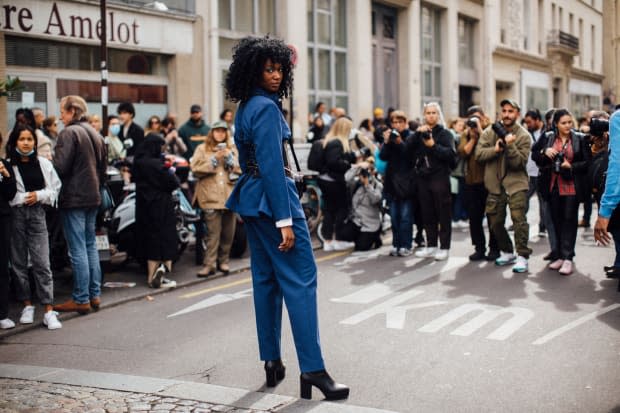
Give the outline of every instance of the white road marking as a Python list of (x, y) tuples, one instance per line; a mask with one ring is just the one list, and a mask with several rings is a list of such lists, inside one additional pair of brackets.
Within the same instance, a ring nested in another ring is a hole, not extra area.
[(483, 311), (475, 317), (451, 332), (451, 335), (468, 336), (496, 318), (500, 315), (505, 313), (512, 314), (512, 317), (487, 336), (488, 339), (499, 340), (505, 340), (531, 319), (535, 314), (529, 309), (517, 307), (509, 307), (505, 308), (497, 306), (486, 305), (475, 303), (469, 304), (464, 304), (452, 310), (446, 314), (434, 320), (418, 329), (419, 332), (434, 333), (449, 325), (470, 312), (479, 311)]
[(419, 308), (423, 308), (445, 304), (445, 301), (432, 301), (423, 303), (400, 306), (400, 304), (424, 293), (420, 290), (410, 290), (382, 303), (359, 313), (340, 322), (342, 324), (355, 325), (377, 315), (385, 314), (386, 318), (386, 327), (393, 329), (403, 329), (405, 322), (407, 310)]
[(417, 270), (408, 272), (381, 282), (374, 282), (370, 285), (354, 293), (338, 298), (332, 298), (331, 301), (341, 303), (367, 304), (387, 296), (394, 292), (409, 287), (433, 277), (442, 272), (446, 272), (463, 266), (469, 259), (461, 257), (451, 257), (448, 261), (442, 262), (433, 262)]
[(544, 344), (557, 337), (573, 329), (606, 313), (614, 310), (620, 308), (620, 304), (613, 304), (597, 311), (590, 313), (563, 326), (557, 329), (534, 341), (532, 344), (536, 345), (540, 345)]
[(211, 307), (220, 304), (244, 298), (251, 297), (253, 289), (252, 288), (229, 294), (218, 294), (203, 300), (184, 309), (173, 314), (167, 316), (167, 318), (170, 318), (196, 311)]

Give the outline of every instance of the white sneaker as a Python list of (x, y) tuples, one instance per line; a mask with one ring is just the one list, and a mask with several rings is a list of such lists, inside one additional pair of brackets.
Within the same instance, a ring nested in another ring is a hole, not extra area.
[(407, 248), (400, 248), (398, 251), (398, 256), (405, 257), (409, 256), (412, 254), (412, 250)]
[(32, 324), (34, 321), (34, 317), (35, 307), (31, 305), (29, 306), (25, 306), (21, 313), (20, 322), (22, 324)]
[(495, 264), (498, 266), (503, 266), (511, 264), (515, 262), (517, 258), (514, 253), (509, 253), (501, 251), (500, 253), (500, 257), (499, 257), (495, 260)]
[(419, 258), (429, 258), (434, 257), (435, 254), (437, 249), (436, 247), (426, 247), (422, 249), (415, 252), (415, 256)]
[(161, 288), (170, 288), (168, 289), (176, 288), (177, 284), (176, 281), (172, 280), (169, 279), (164, 277), (161, 282)]
[(394, 247), (392, 247), (389, 253), (389, 256), (398, 256), (398, 248)]
[(46, 325), (49, 330), (53, 330), (62, 328), (62, 324), (60, 322), (57, 317), (58, 313), (54, 311), (49, 311), (44, 314), (43, 322), (45, 326)]
[(449, 255), (449, 250), (447, 249), (440, 249), (436, 251), (434, 255), (434, 259), (438, 261), (442, 261), (448, 259)]
[(528, 271), (528, 259), (522, 256), (518, 256), (516, 259), (516, 262), (512, 269), (513, 273), (524, 273)]
[(327, 252), (334, 251), (334, 246), (333, 242), (335, 241), (325, 241), (323, 244), (323, 251)]
[(0, 329), (11, 329), (15, 327), (15, 324), (11, 319), (7, 318), (5, 319), (0, 320)]
[(559, 273), (566, 276), (572, 274), (573, 270), (573, 262), (570, 260), (564, 260), (562, 265), (560, 269), (559, 268)]
[(355, 244), (354, 242), (350, 242), (344, 241), (335, 240), (334, 239), (333, 244), (334, 251), (342, 251), (354, 248)]

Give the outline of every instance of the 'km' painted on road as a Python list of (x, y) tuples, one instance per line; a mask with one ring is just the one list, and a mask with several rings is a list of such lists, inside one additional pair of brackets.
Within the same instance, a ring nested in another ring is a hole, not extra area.
[[(387, 329), (404, 329), (408, 311), (432, 307), (448, 306), (448, 301), (432, 300), (416, 303), (407, 303), (411, 300), (419, 298), (425, 291), (414, 289), (408, 289), (421, 282), (436, 276), (441, 272), (445, 272), (461, 267), (468, 259), (454, 256), (444, 263), (436, 263), (391, 278), (382, 282), (376, 282), (353, 293), (337, 298), (332, 298), (331, 302), (351, 304), (369, 304), (398, 292), (397, 295), (347, 318), (339, 323), (346, 325), (357, 325), (376, 316), (385, 316)], [(534, 311), (520, 307), (504, 307), (474, 303), (466, 303), (449, 310), (444, 314), (418, 328), (417, 331), (423, 333), (436, 333), (470, 315), (476, 315), (451, 330), (450, 335), (468, 337), (499, 317), (511, 316), (485, 338), (500, 341), (506, 340), (534, 318)], [(542, 345), (578, 327), (583, 324), (620, 307), (617, 303), (587, 314), (552, 331), (533, 341), (532, 345)], [(252, 287), (235, 293), (227, 294), (217, 294), (170, 315), (168, 319), (225, 303), (251, 297)], [(187, 298), (249, 282), (250, 277), (232, 283), (193, 293), (187, 294), (181, 297)], [(349, 257), (339, 265), (375, 258), (368, 256)], [(334, 258), (339, 255), (331, 255), (322, 259)]]

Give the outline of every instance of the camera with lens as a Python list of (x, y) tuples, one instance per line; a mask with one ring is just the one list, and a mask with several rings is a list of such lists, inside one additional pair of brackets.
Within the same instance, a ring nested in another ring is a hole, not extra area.
[(471, 116), (466, 122), (466, 126), (476, 129), (478, 126), (478, 121), (481, 119), (477, 116)]
[(428, 130), (426, 131), (419, 132), (420, 136), (423, 140), (429, 140), (431, 137), (431, 131)]
[(564, 153), (560, 152), (555, 157), (553, 163), (553, 168), (555, 173), (558, 174), (561, 172), (561, 166), (564, 161)]
[(358, 151), (355, 152), (356, 157), (359, 157), (366, 158), (370, 156), (371, 156), (371, 149), (367, 147), (363, 146), (365, 147), (361, 147)]
[(362, 177), (368, 178), (370, 175), (370, 173), (368, 169), (366, 168), (361, 168), (359, 171), (359, 176)]
[(400, 134), (396, 129), (392, 129), (392, 130), (389, 135), (389, 142), (395, 143), (395, 142), (399, 136), (400, 138)]
[(498, 121), (492, 124), (492, 129), (500, 140), (500, 146), (503, 147), (505, 146), (505, 139), (508, 134), (509, 136), (509, 133), (504, 127), (502, 123)]
[(593, 118), (590, 122), (590, 135), (598, 137), (602, 137), (604, 133), (609, 131), (609, 121), (605, 119), (597, 119)]

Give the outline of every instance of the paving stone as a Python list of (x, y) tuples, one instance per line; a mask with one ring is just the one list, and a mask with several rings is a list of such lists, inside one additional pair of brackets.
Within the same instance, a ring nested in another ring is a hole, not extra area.
[(176, 404), (180, 406), (193, 406), (198, 404), (198, 402), (193, 400), (179, 400)]
[(232, 410), (234, 410), (234, 407), (230, 406), (222, 405), (216, 405), (211, 408), (212, 411), (217, 412), (229, 412)]
[(148, 403), (133, 403), (129, 405), (129, 410), (130, 412), (137, 411), (148, 411), (151, 409), (151, 405)]

